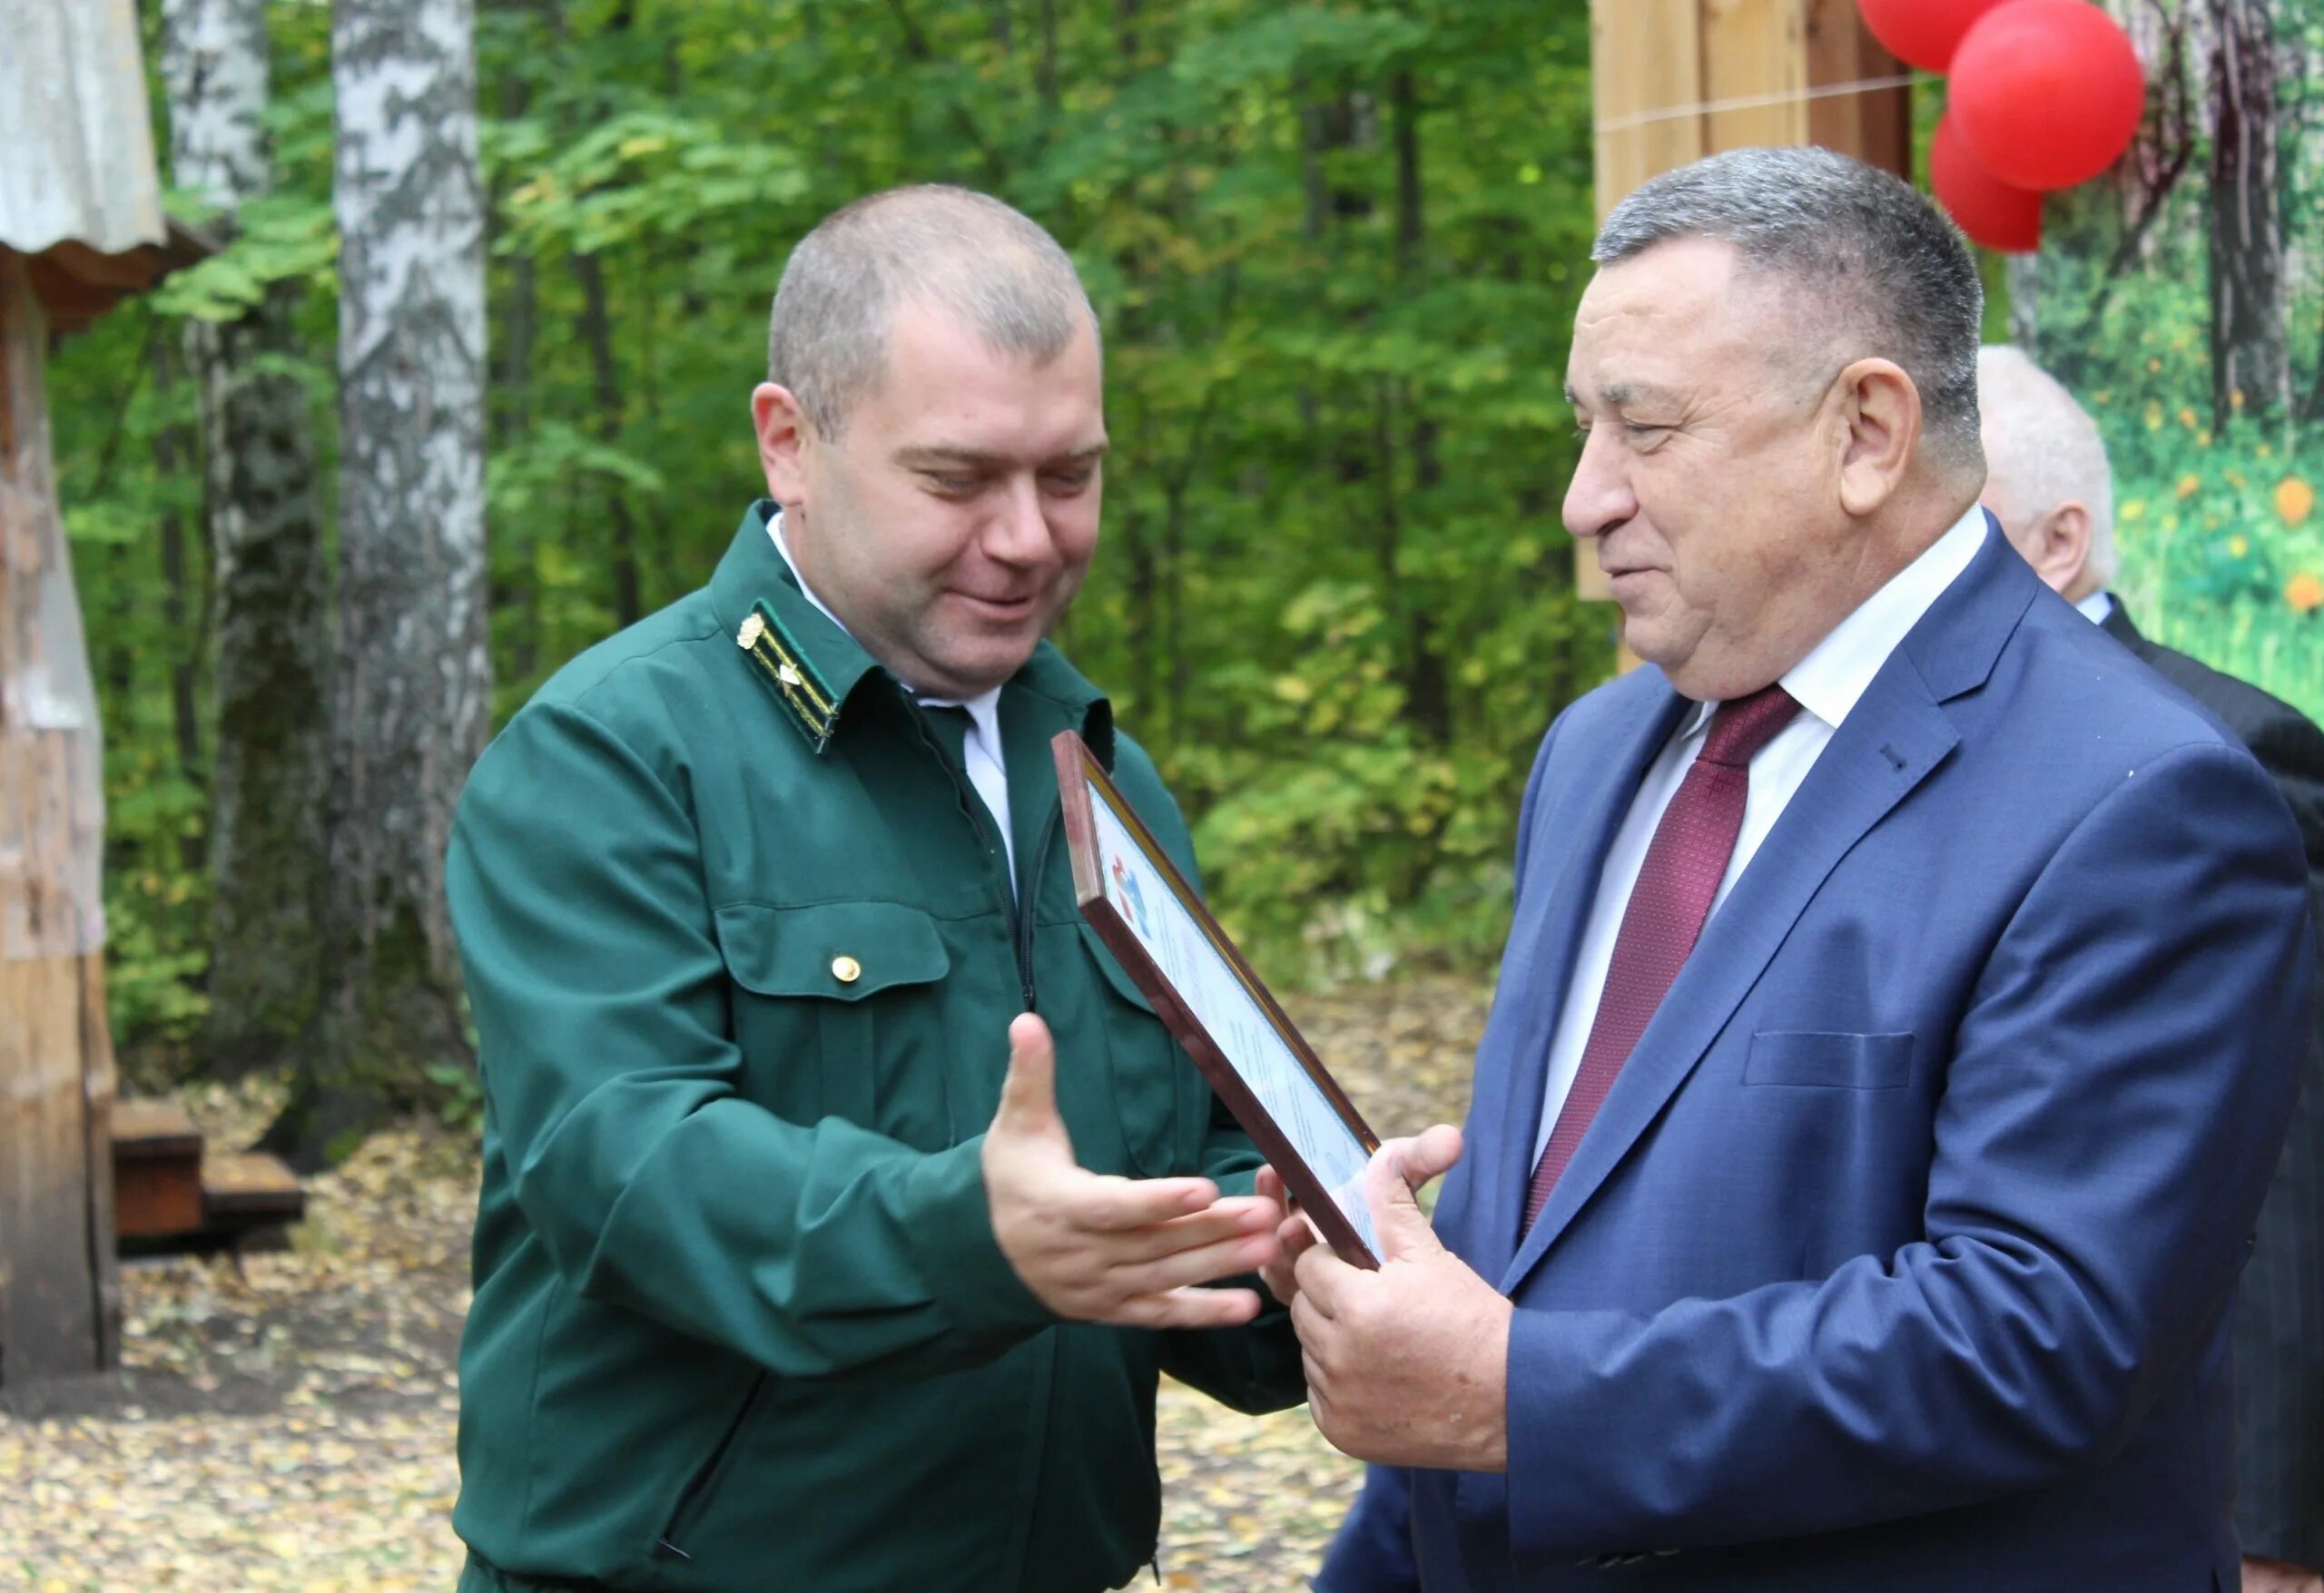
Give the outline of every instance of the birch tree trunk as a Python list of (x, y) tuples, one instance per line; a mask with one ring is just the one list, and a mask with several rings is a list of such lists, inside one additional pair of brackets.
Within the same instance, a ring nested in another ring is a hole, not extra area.
[(2211, 339), (2214, 428), (2224, 428), (2238, 415), (2281, 417), (2288, 408), (2290, 384), (2286, 349), (2284, 252), (2279, 210), (2277, 86), (2270, 0), (2211, 0), (2215, 33), (2213, 80), (2216, 111), (2211, 196)]
[[(260, 305), (237, 322), (187, 322), (184, 354), (198, 385), (217, 624), (217, 723), (211, 841), (212, 956), (204, 1050), (212, 1071), (224, 1077), (281, 1065), (311, 1040), (322, 984), (321, 942), (313, 930), (323, 908), (329, 663), (322, 530), (310, 422), (301, 384), (284, 369), (265, 369), (267, 356), (292, 353), (296, 287), (278, 281)], [(163, 0), (161, 62), (168, 98), (175, 182), (222, 208), (217, 230), (231, 236), (241, 207), (271, 188), (271, 157), (261, 122), (270, 91), (263, 0)]]
[(304, 1166), (338, 1153), (387, 1108), (423, 1092), (428, 1066), (470, 1060), (441, 871), (458, 793), (488, 730), (484, 503), (485, 194), (478, 165), (473, 0), (335, 0), (331, 30), (336, 120), (335, 203), (341, 238), (340, 397), (342, 457), (324, 1037), (269, 1141)]

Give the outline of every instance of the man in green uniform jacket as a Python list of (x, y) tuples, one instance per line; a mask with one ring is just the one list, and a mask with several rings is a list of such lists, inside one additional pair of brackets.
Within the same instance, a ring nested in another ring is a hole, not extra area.
[(997, 202), (950, 189), (878, 194), (827, 219), (785, 267), (753, 413), (773, 501), (753, 505), (708, 586), (581, 655), (538, 692), (478, 762), (460, 807), (448, 866), (487, 1102), (472, 1310), (462, 1345), (458, 1531), (472, 1551), (461, 1591), (593, 1588), (827, 1593), (892, 1589), (1079, 1593), (1124, 1585), (1154, 1556), (1160, 1508), (1152, 1439), (1158, 1371), (1255, 1412), (1303, 1397), (1298, 1346), (1249, 1287), (1205, 1287), (1271, 1260), (1280, 1207), (1250, 1191), (1259, 1158), (1076, 910), (1049, 740), (1078, 730), (1191, 879), (1189, 837), (1147, 755), (1115, 729), (1106, 701), (1040, 636), (1077, 590), (1097, 540), (1104, 431), (1097, 327), (1069, 261), (1040, 228)]

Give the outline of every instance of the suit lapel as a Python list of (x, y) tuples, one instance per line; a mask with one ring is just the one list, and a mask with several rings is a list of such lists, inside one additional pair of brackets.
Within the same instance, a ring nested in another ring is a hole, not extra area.
[[(1499, 1282), (1512, 1293), (1653, 1122), (1730, 1018), (1830, 872), (1855, 845), (1944, 761), (1960, 739), (1942, 704), (1983, 685), (2042, 586), (1989, 518), (1987, 539), (1969, 565), (1896, 649), (1834, 736), (1711, 921), (1620, 1075), (1548, 1202)], [(1563, 980), (1612, 831), (1601, 826), (1585, 876), (1561, 882), (1559, 910), (1571, 913), (1552, 996), (1561, 997)], [(1504, 1141), (1521, 1142), (1527, 1164), (1540, 1109), (1546, 1037), (1536, 1052), (1510, 1058), (1534, 1077), (1504, 1098), (1531, 1105), (1531, 1116), (1505, 1117)], [(1490, 1232), (1515, 1232), (1517, 1191), (1503, 1174), (1492, 1193), (1502, 1209), (1486, 1214)], [(1639, 778), (1637, 766), (1613, 783), (1617, 812), (1624, 811)]]
[(1512, 1292), (1655, 1119), (1726, 1025), (1833, 868), (1861, 838), (1940, 763), (1959, 739), (1918, 675), (1904, 660), (1894, 657), (1833, 737), (1704, 932), (1626, 1064), (1502, 1280), (1503, 1292)]
[(1498, 1154), (1479, 1167), (1472, 1230), (1481, 1270), (1492, 1276), (1515, 1249), (1522, 1189), (1531, 1182), (1535, 1130), (1541, 1110), (1548, 1051), (1608, 852), (1646, 770), (1692, 703), (1658, 681), (1659, 687), (1640, 708), (1624, 711), (1604, 736), (1560, 751), (1561, 762), (1605, 767), (1610, 774), (1568, 815), (1552, 809), (1536, 815), (1528, 865), (1541, 887), (1530, 889), (1512, 935), (1480, 1059), (1485, 1069), (1475, 1086), (1474, 1101), (1495, 1105), (1502, 1132), (1494, 1138)]

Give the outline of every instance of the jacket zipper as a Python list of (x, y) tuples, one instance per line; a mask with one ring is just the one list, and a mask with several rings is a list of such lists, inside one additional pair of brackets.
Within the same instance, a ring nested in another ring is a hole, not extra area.
[(763, 1369), (755, 1375), (744, 1399), (712, 1451), (688, 1480), (673, 1509), (664, 1530), (657, 1538), (656, 1549), (681, 1560), (693, 1558), (672, 1539), (739, 1435), (770, 1374)]
[(1052, 811), (1044, 821), (1029, 861), (1021, 896), (1014, 900), (1013, 909), (1017, 935), (1017, 951), (1025, 1011), (1036, 1012), (1033, 965), (1033, 937), (1034, 917), (1029, 903), (1035, 900), (1045, 857), (1062, 810)]

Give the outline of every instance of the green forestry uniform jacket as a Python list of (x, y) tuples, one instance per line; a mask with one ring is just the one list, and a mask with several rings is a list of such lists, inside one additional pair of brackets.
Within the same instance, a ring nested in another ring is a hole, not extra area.
[(1009, 1018), (1034, 1008), (1056, 1035), (1059, 1105), (1083, 1166), (1128, 1175), (1204, 1173), (1243, 1193), (1259, 1159), (1075, 908), (1049, 738), (1078, 729), (1191, 879), (1189, 838), (1148, 757), (1114, 730), (1105, 700), (1045, 642), (1000, 696), (1021, 909), (996, 825), (917, 703), (797, 587), (755, 504), (706, 587), (592, 649), (554, 676), (494, 742), (470, 777), (450, 844), (448, 886), (478, 1031), (487, 1110), (472, 1307), (462, 1344), (458, 1530), (474, 1552), (463, 1588), (1078, 1593), (1126, 1584), (1154, 1554), (1159, 1517), (1153, 1407), (1159, 1368), (1244, 1411), (1279, 1409), (1304, 1397), (1296, 1343), (1280, 1310), (1241, 1330), (1157, 1333), (1061, 1322), (1038, 1304), (996, 1247), (979, 1157), (1007, 1065)]

